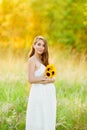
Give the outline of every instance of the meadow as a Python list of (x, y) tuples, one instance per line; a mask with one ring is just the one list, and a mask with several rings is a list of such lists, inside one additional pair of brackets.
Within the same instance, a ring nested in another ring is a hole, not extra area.
[(26, 112), (29, 94), (31, 86), (28, 81), (27, 72), (27, 54), (30, 49), (32, 43), (35, 36), (40, 35), (44, 36), (47, 40), (50, 47), (50, 59), (51, 63), (54, 63), (57, 69), (56, 82), (55, 80), (56, 95), (57, 103), (56, 126), (56, 130), (87, 130), (87, 71), (87, 4), (86, 0), (80, 0), (76, 1), (74, 0), (60, 0), (62, 1), (54, 0), (49, 0), (43, 1), (43, 5), (41, 0), (36, 1), (34, 0), (0, 0), (0, 130), (25, 130)]
[[(57, 104), (56, 125), (56, 130), (87, 130), (87, 87), (87, 63), (84, 59), (84, 55), (81, 56), (79, 61), (76, 57), (76, 55), (69, 55), (68, 53), (64, 56), (64, 52), (60, 52), (57, 54), (55, 50), (51, 49), (50, 52), (51, 58), (50, 56), (50, 61), (56, 65), (57, 71), (56, 79), (55, 84), (56, 90)], [(25, 125), (26, 113), (28, 98), (31, 86), (28, 82), (27, 77), (27, 61), (25, 57), (18, 58), (14, 56), (10, 55), (7, 56), (3, 58), (0, 58), (0, 130), (25, 130)]]

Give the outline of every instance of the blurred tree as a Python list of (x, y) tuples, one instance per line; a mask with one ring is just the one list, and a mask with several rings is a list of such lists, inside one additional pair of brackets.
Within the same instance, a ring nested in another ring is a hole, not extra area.
[[(45, 36), (47, 40), (48, 40), (50, 45), (54, 45), (53, 44), (57, 45), (61, 44), (65, 46), (65, 47), (69, 47), (77, 51), (87, 50), (87, 23), (86, 25), (87, 19), (87, 4), (85, 0), (81, 1), (82, 0), (76, 1), (78, 0), (60, 0), (62, 1), (54, 0), (43, 0), (45, 1), (37, 0), (39, 1), (33, 0), (24, 0), (26, 1), (20, 0), (10, 0), (12, 1), (6, 0), (2, 0), (2, 2), (0, 4), (0, 45), (2, 48), (2, 44), (3, 42), (3, 47), (14, 50), (15, 46), (17, 45), (16, 50), (19, 46), (21, 48), (20, 50), (24, 48), (26, 52), (29, 49), (33, 39), (36, 35), (41, 35)], [(17, 38), (22, 40), (18, 40), (16, 44), (14, 39)]]
[[(42, 3), (40, 0), (36, 1), (33, 1), (31, 4), (32, 11), (34, 14), (34, 20), (35, 22), (33, 23), (34, 27), (33, 29), (36, 31), (33, 31), (37, 34), (39, 33), (43, 33), (42, 31), (44, 27), (46, 37), (48, 38), (51, 44), (56, 44), (60, 43), (67, 45), (65, 46), (70, 46), (78, 51), (82, 51), (81, 50), (86, 48), (87, 46), (87, 44), (84, 37), (85, 35), (85, 27), (83, 23), (84, 21), (83, 9), (84, 7), (85, 1), (81, 2), (83, 1), (68, 0), (64, 1), (64, 0), (59, 1), (57, 0), (47, 0)], [(83, 42), (84, 40), (84, 44)]]

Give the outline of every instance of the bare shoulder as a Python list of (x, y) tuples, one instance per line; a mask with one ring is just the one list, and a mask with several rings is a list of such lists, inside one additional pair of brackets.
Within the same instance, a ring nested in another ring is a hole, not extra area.
[(29, 64), (35, 64), (34, 56), (33, 56), (29, 58), (28, 61)]

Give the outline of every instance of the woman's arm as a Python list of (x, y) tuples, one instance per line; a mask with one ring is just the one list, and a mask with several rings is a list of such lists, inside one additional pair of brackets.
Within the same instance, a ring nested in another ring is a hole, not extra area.
[(45, 80), (46, 78), (44, 76), (40, 76), (36, 77), (34, 76), (35, 68), (35, 64), (34, 60), (30, 58), (28, 61), (28, 81), (31, 83), (39, 83)]
[(33, 59), (29, 59), (28, 64), (28, 81), (31, 83), (39, 83), (43, 84), (52, 83), (56, 80), (53, 78), (49, 78), (44, 76), (40, 76), (36, 77), (34, 76), (35, 68), (35, 63)]
[(49, 80), (45, 79), (40, 81), (34, 82), (32, 82), (28, 81), (31, 83), (39, 84), (43, 84), (54, 83), (56, 81), (53, 79)]
[(55, 82), (55, 78), (45, 78), (45, 80), (40, 82), (41, 84), (54, 83)]

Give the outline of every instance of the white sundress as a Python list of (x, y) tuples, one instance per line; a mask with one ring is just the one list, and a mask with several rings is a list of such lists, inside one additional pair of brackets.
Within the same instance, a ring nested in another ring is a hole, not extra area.
[[(55, 130), (56, 122), (56, 92), (55, 87), (53, 83), (49, 83), (45, 84), (32, 84), (31, 90), (30, 91), (28, 103), (26, 115), (26, 128), (24, 129), (29, 130)], [(45, 70), (46, 67), (42, 64), (41, 64), (39, 69), (35, 71), (35, 76), (40, 76), (44, 74)]]

